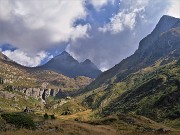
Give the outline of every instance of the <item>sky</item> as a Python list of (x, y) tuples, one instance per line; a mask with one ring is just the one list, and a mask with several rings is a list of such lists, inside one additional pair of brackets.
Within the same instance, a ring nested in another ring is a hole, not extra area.
[(89, 59), (97, 65), (97, 67), (104, 71), (112, 67), (117, 64), (123, 59), (133, 54), (138, 47), (139, 41), (149, 34), (154, 28), (163, 15), (169, 15), (178, 18), (180, 17), (180, 0), (30, 0), (0, 0), (0, 50), (11, 59), (20, 64), (25, 66), (34, 67), (45, 63), (65, 50), (71, 54), (76, 59), (80, 62), (84, 61), (85, 59)]

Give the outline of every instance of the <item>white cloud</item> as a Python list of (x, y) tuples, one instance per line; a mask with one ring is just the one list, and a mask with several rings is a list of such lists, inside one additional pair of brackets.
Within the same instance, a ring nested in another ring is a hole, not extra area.
[(89, 24), (85, 24), (87, 25), (82, 25), (84, 26), (80, 25), (76, 26), (76, 30), (75, 28), (71, 33), (71, 38), (73, 41), (79, 38), (85, 38), (90, 36), (87, 34), (87, 31), (91, 29), (91, 25)]
[[(110, 17), (110, 22), (106, 24), (102, 27), (99, 27), (99, 31), (104, 32), (110, 32), (116, 34), (128, 28), (129, 30), (133, 30), (136, 25), (136, 18), (137, 16), (144, 20), (146, 23), (147, 19), (149, 21), (151, 20), (145, 18), (147, 17), (143, 14), (146, 12), (146, 7), (149, 7), (154, 8), (156, 7), (151, 7), (151, 3), (153, 5), (155, 5), (162, 1), (160, 0), (155, 1), (149, 0), (121, 0), (120, 2), (120, 6), (122, 2), (123, 7), (121, 5), (119, 12), (116, 14), (111, 18)], [(180, 0), (166, 0), (166, 4), (167, 2), (169, 3), (169, 7), (166, 13), (167, 14), (175, 17), (180, 18)], [(156, 8), (158, 8), (157, 6)], [(159, 8), (161, 8), (160, 6)]]
[[(68, 47), (71, 53), (75, 55), (78, 60), (84, 60), (86, 57), (94, 61), (98, 66), (104, 69), (109, 68), (124, 58), (132, 54), (138, 46), (139, 41), (153, 30), (159, 19), (163, 14), (167, 14), (178, 17), (179, 11), (179, 0), (4, 0), (0, 0), (0, 44), (8, 43), (14, 46), (12, 47), (18, 48), (18, 51), (21, 52), (18, 56), (17, 51), (10, 51), (9, 57), (16, 61), (13, 57), (14, 56), (18, 57), (17, 59), (20, 64), (33, 66), (38, 65), (43, 58), (38, 55), (42, 50), (54, 49), (57, 45), (59, 50), (66, 48), (66, 44), (70, 44)], [(73, 23), (78, 19), (86, 19), (87, 14), (91, 19), (85, 21), (90, 21), (86, 24), (82, 25), (83, 24), (74, 25)], [(106, 12), (111, 11), (107, 8), (114, 8), (112, 17), (109, 19), (109, 23), (107, 23)], [(90, 4), (98, 11), (104, 11), (102, 12), (94, 12), (93, 10), (89, 10), (86, 5)], [(120, 1), (120, 5), (113, 5), (113, 3), (117, 3)], [(117, 7), (119, 7), (119, 11), (115, 11)], [(105, 20), (105, 24), (103, 24), (102, 20)], [(26, 57), (24, 58), (20, 57), (21, 56)]]
[(173, 16), (177, 18), (180, 18), (180, 0), (171, 0), (171, 1), (168, 12), (167, 13), (168, 15)]
[(108, 2), (113, 3), (114, 3), (115, 0), (90, 0), (90, 2), (94, 7), (96, 10), (100, 10), (103, 6), (108, 4)]
[(142, 20), (144, 18), (142, 14), (145, 12), (145, 7), (148, 6), (148, 0), (144, 1), (146, 0), (129, 1), (129, 0), (125, 2), (129, 3), (127, 4), (132, 3), (129, 5), (124, 4), (122, 10), (120, 6), (120, 8), (119, 12), (116, 14), (111, 18), (110, 17), (110, 22), (106, 24), (102, 27), (99, 28), (99, 31), (104, 32), (111, 32), (115, 34), (124, 31), (122, 30), (129, 28), (127, 29), (133, 30), (136, 24), (136, 19), (137, 15), (141, 16)]
[(78, 19), (83, 19), (87, 16), (84, 4), (84, 0), (73, 0), (69, 1), (65, 0), (34, 0), (0, 0), (0, 29), (1, 27), (0, 36), (0, 43), (8, 43), (13, 45), (18, 48), (27, 52), (36, 52), (52, 47), (52, 45), (62, 42), (67, 42), (73, 39), (78, 38), (82, 38), (87, 36), (87, 31), (90, 25), (80, 25), (74, 26), (74, 22)]
[[(84, 61), (87, 58), (91, 59), (100, 69), (105, 70), (110, 68), (121, 61), (123, 59), (133, 54), (138, 47), (140, 41), (145, 37), (152, 32), (159, 20), (163, 15), (167, 13), (171, 0), (121, 0), (119, 5), (114, 6), (120, 9), (111, 16), (108, 23), (106, 19), (104, 23), (100, 23), (102, 24), (97, 25), (96, 20), (96, 15), (93, 24), (91, 24), (90, 38), (82, 39), (78, 39), (75, 43), (70, 43), (66, 49), (76, 58), (80, 61)], [(102, 12), (102, 16), (105, 14)], [(98, 27), (101, 25), (101, 28)], [(119, 0), (115, 1), (118, 2)], [(103, 10), (106, 11), (106, 9)]]
[(125, 13), (125, 11), (123, 11), (119, 13), (112, 18), (111, 19), (110, 23), (109, 23), (104, 26), (99, 28), (99, 31), (105, 32), (110, 31), (115, 34), (120, 32), (124, 30), (125, 28), (129, 28), (131, 31), (135, 26), (136, 20), (135, 22), (136, 14), (134, 13)]
[(3, 51), (2, 53), (14, 61), (15, 61), (20, 64), (25, 66), (34, 67), (39, 65), (40, 63), (41, 65), (41, 61), (46, 58), (49, 59), (53, 57), (51, 56), (49, 56), (48, 53), (47, 53), (43, 51), (42, 51), (38, 53), (34, 56), (30, 56), (26, 53), (20, 50), (15, 50), (13, 51), (9, 50), (5, 50), (7, 51)]

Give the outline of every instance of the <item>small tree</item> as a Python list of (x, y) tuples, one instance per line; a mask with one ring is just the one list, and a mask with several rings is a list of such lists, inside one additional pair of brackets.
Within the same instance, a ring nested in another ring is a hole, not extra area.
[(4, 82), (3, 78), (0, 77), (0, 84), (3, 84)]

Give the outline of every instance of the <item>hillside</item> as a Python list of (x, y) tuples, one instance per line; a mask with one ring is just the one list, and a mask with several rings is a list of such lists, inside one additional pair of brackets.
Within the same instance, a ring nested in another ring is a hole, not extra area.
[(139, 47), (137, 51), (131, 56), (123, 60), (113, 68), (103, 73), (85, 89), (82, 91), (83, 95), (79, 96), (79, 99), (81, 99), (83, 104), (97, 111), (104, 116), (121, 113), (126, 114), (131, 114), (142, 115), (152, 119), (159, 122), (163, 122), (173, 127), (179, 127), (180, 110), (179, 106), (180, 106), (179, 94), (180, 74), (179, 57), (180, 59), (180, 34), (179, 19), (167, 16), (163, 16), (151, 34), (146, 37), (139, 43)]
[[(31, 96), (38, 99), (38, 98), (42, 99), (43, 97), (43, 93), (46, 93), (46, 96), (56, 96), (56, 94), (60, 92), (63, 93), (63, 91), (70, 91), (82, 89), (92, 81), (92, 79), (83, 76), (79, 76), (75, 78), (70, 78), (61, 74), (56, 73), (52, 71), (35, 69), (22, 66), (12, 61), (4, 55), (2, 53), (2, 56), (0, 60), (0, 78), (2, 87), (7, 89), (19, 91), (23, 93), (26, 93), (26, 95)], [(62, 96), (60, 95), (58, 94), (58, 96)]]
[(98, 77), (87, 87), (86, 91), (94, 89), (99, 87), (103, 85), (107, 85), (110, 83), (114, 82), (118, 82), (125, 78), (127, 76), (139, 70), (140, 69), (153, 65), (157, 60), (162, 59), (168, 59), (168, 57), (170, 62), (172, 58), (173, 59), (178, 59), (180, 54), (180, 48), (179, 44), (180, 40), (180, 27), (179, 29), (180, 22), (178, 18), (174, 18), (166, 15), (161, 18), (159, 22), (156, 26), (152, 33), (140, 41), (139, 46), (139, 47), (134, 54), (127, 58), (123, 60), (118, 64), (112, 68), (107, 71), (103, 73)]
[(126, 86), (130, 84), (130, 86), (126, 88), (125, 92), (121, 94), (113, 101), (106, 107), (103, 109), (103, 113), (107, 115), (107, 114), (116, 113), (128, 113), (132, 112), (136, 114), (141, 115), (148, 117), (157, 121), (174, 120), (180, 118), (180, 110), (179, 106), (180, 102), (179, 100), (180, 84), (180, 65), (177, 63), (172, 63), (165, 66), (161, 66), (150, 71), (143, 71), (143, 70), (131, 75), (124, 80), (122, 81), (126, 83)]
[[(71, 78), (56, 72), (62, 68), (63, 72), (68, 72), (73, 68), (72, 72), (73, 76), (81, 70), (81, 74), (87, 73), (93, 75), (92, 68), (97, 72), (97, 67), (89, 60), (80, 63), (66, 52), (64, 52), (51, 60), (45, 65), (34, 68), (30, 68), (22, 66), (14, 62), (0, 52), (0, 130), (2, 134), (26, 134), (30, 133), (37, 134), (71, 134), (75, 133), (80, 134), (120, 134), (124, 135), (131, 134), (150, 134), (165, 133), (179, 135), (180, 123), (180, 58), (180, 34), (179, 19), (167, 16), (163, 16), (151, 34), (140, 41), (138, 50), (131, 56), (125, 59), (111, 69), (103, 73), (98, 77), (88, 86), (87, 86), (92, 80), (91, 78), (82, 76)], [(44, 69), (50, 68), (54, 71)], [(86, 69), (85, 73), (83, 68)], [(24, 112), (26, 110), (29, 112)], [(35, 130), (30, 129), (35, 128)]]

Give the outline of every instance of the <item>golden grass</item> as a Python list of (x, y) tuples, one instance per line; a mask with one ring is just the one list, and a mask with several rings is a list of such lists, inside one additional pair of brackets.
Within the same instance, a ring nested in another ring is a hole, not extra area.
[[(38, 129), (34, 130), (23, 129), (19, 129), (15, 130), (11, 129), (8, 131), (4, 132), (0, 132), (0, 135), (164, 135), (162, 134), (158, 134), (154, 132), (138, 132), (132, 129), (131, 125), (123, 124), (117, 124), (116, 122), (112, 124), (106, 125), (104, 123), (97, 125), (93, 124), (85, 123), (84, 122), (92, 119), (91, 115), (93, 114), (93, 110), (88, 109), (88, 110), (74, 114), (70, 115), (66, 115), (60, 116), (56, 115), (57, 119), (53, 120), (48, 120), (44, 121)], [(155, 126), (160, 127), (163, 125), (157, 126), (156, 123), (147, 118), (141, 117), (139, 118), (138, 116), (133, 118), (138, 119), (140, 123), (145, 124), (150, 123), (154, 125)], [(166, 134), (168, 135), (180, 135), (180, 132), (176, 131), (177, 132), (172, 132)], [(78, 118), (81, 121), (73, 121)], [(143, 121), (144, 123), (140, 122)]]
[(81, 120), (85, 121), (90, 119), (90, 115), (93, 113), (91, 109), (89, 109), (82, 112), (80, 112), (70, 115), (60, 115), (58, 116), (57, 114), (57, 118), (59, 119), (66, 120), (73, 120), (77, 118), (81, 119)]

